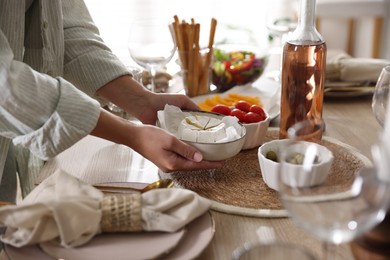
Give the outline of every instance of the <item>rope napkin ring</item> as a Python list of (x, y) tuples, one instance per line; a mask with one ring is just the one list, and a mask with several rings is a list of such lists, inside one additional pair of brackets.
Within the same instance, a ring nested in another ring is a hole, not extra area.
[(102, 232), (117, 232), (142, 231), (141, 204), (141, 194), (129, 194), (131, 195), (113, 196), (106, 196), (102, 198), (101, 205), (102, 213), (101, 226)]

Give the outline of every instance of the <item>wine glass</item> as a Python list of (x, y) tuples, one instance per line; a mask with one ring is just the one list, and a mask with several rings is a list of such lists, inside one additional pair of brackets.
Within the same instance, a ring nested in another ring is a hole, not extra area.
[[(281, 54), (283, 46), (289, 33), (290, 33), (296, 29), (298, 16), (297, 14), (298, 4), (298, 0), (269, 0), (266, 14), (265, 21), (266, 26), (269, 33), (269, 38), (275, 43), (274, 48), (271, 48), (271, 52), (280, 55), (280, 63), (281, 61)], [(267, 76), (272, 78), (277, 81), (281, 80), (280, 79), (281, 70), (281, 63), (278, 70), (271, 71), (267, 73)]]
[(139, 20), (135, 20), (131, 25), (128, 43), (128, 49), (131, 57), (136, 63), (149, 71), (152, 77), (150, 89), (154, 92), (158, 91), (155, 85), (155, 78), (157, 70), (167, 64), (172, 58), (176, 50), (176, 42), (174, 38), (174, 33), (171, 24), (167, 21), (160, 19), (143, 19)]
[(386, 66), (382, 70), (377, 82), (373, 96), (372, 105), (372, 109), (375, 117), (379, 124), (383, 127), (384, 125), (385, 119), (386, 117), (387, 105), (389, 97), (390, 81), (390, 65)]
[[(284, 36), (291, 32), (296, 28), (297, 24), (297, 0), (273, 0), (269, 2), (266, 18), (266, 26), (269, 32), (271, 37), (277, 37), (281, 39), (281, 40), (285, 40)], [(283, 42), (280, 43), (283, 45)]]
[[(314, 142), (305, 141), (305, 135), (312, 135), (309, 129), (319, 129), (312, 127), (314, 123), (307, 120), (296, 124), (288, 130), (288, 141), (280, 157), (280, 169), (278, 179), (278, 189), (281, 200), (293, 221), (302, 228), (324, 242), (324, 255), (326, 259), (332, 259), (335, 252), (331, 247), (351, 241), (360, 235), (369, 230), (384, 219), (390, 199), (390, 184), (388, 180), (382, 179), (375, 168), (361, 168), (350, 165), (345, 165), (345, 159), (341, 153), (337, 153), (337, 149), (333, 147), (333, 150), (324, 146), (322, 141)], [(304, 132), (304, 136), (299, 135)]]
[(281, 242), (276, 241), (275, 237), (275, 233), (272, 227), (264, 226), (260, 226), (256, 232), (258, 236), (258, 241), (251, 241), (246, 242), (242, 245), (233, 251), (232, 256), (232, 260), (247, 260), (260, 259), (264, 260), (268, 259), (273, 260), (284, 260), (288, 255), (288, 259), (293, 260), (313, 260), (317, 258), (304, 247), (294, 244), (287, 243)]

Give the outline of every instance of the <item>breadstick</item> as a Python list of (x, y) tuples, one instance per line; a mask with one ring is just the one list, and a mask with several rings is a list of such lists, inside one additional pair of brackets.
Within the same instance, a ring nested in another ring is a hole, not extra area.
[(206, 94), (208, 89), (206, 88), (208, 88), (209, 72), (211, 60), (213, 53), (213, 47), (215, 34), (217, 23), (216, 19), (212, 18), (210, 27), (210, 31), (208, 47), (209, 52), (207, 53), (205, 62), (204, 66), (204, 70), (205, 70), (202, 76), (201, 84), (200, 85), (201, 89), (200, 94)]
[(194, 94), (195, 96), (199, 95), (199, 81), (201, 74), (200, 75), (201, 70), (199, 70), (199, 66), (198, 65), (200, 61), (201, 63), (201, 58), (199, 52), (200, 47), (199, 46), (199, 40), (200, 28), (200, 24), (196, 24), (195, 27), (194, 41), (195, 45), (194, 53), (193, 66), (194, 77), (193, 78)]
[(175, 22), (174, 23), (175, 37), (177, 42), (177, 46), (179, 51), (180, 60), (180, 61), (185, 68), (187, 65), (186, 59), (184, 54), (180, 52), (180, 50), (183, 50), (184, 43), (183, 36), (181, 29), (180, 23), (178, 18), (176, 14), (174, 17)]
[(189, 88), (192, 90), (192, 96), (196, 96), (196, 85), (194, 84), (197, 76), (195, 73), (195, 68), (194, 64), (195, 56), (195, 51), (194, 46), (196, 41), (195, 38), (195, 22), (193, 18), (191, 18), (191, 23), (189, 26), (190, 28), (189, 41), (188, 45), (189, 49), (189, 70), (188, 74), (191, 75), (188, 81)]

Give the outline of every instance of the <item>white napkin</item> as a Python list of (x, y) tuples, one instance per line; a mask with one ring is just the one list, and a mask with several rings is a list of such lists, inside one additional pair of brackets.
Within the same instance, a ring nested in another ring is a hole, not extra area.
[[(0, 239), (4, 243), (19, 247), (53, 240), (65, 247), (73, 247), (85, 244), (96, 235), (103, 232), (134, 231), (158, 231), (175, 232), (206, 212), (210, 206), (210, 202), (190, 190), (172, 188), (151, 190), (142, 194), (128, 194), (120, 196), (112, 196), (106, 197), (97, 189), (62, 171), (57, 171), (43, 182), (30, 193), (20, 205), (0, 207), (0, 226), (7, 226), (7, 231)], [(111, 204), (105, 202), (112, 201), (118, 202), (118, 200), (124, 202), (116, 208), (110, 208)], [(107, 225), (113, 227), (111, 230), (107, 229)], [(128, 214), (122, 215), (124, 209)], [(128, 227), (122, 225), (128, 223)]]
[(354, 58), (344, 52), (336, 50), (329, 50), (327, 55), (326, 76), (326, 80), (335, 81), (349, 81), (358, 82), (367, 81), (376, 82), (378, 78), (383, 67), (390, 64), (390, 61), (382, 59), (360, 58)]

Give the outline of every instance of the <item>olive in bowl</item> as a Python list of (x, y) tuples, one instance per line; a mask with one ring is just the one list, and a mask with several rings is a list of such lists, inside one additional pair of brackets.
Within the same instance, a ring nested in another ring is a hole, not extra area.
[[(331, 151), (327, 148), (317, 143), (302, 141), (298, 145), (294, 146), (294, 150), (289, 155), (287, 163), (285, 163), (283, 167), (287, 167), (289, 179), (282, 179), (293, 187), (306, 187), (318, 185), (325, 181), (330, 171), (334, 157)], [(274, 140), (264, 143), (258, 150), (258, 159), (263, 180), (269, 187), (275, 190), (278, 190), (278, 177), (281, 165), (280, 161), (282, 152), (286, 152), (287, 146), (290, 140), (286, 139), (281, 139), (279, 140)], [(304, 151), (307, 146), (313, 146), (313, 151), (316, 151), (316, 162), (311, 172), (304, 170), (304, 166), (302, 163), (304, 159)]]

